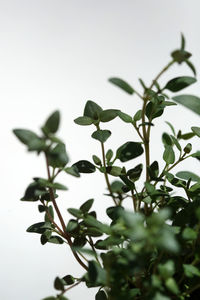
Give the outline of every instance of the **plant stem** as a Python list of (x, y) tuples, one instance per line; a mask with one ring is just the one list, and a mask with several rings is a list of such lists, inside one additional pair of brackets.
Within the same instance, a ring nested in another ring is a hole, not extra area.
[(159, 78), (160, 78), (162, 74), (166, 72), (175, 62), (174, 60), (173, 60), (169, 62), (158, 74), (152, 82), (151, 87), (150, 85), (149, 89), (152, 89), (155, 84)]
[(79, 281), (77, 282), (64, 290), (60, 295), (61, 296), (66, 292), (73, 288), (81, 283), (81, 281)]
[[(105, 170), (104, 173), (105, 178), (107, 186), (107, 187), (112, 198), (114, 203), (117, 206), (118, 205), (112, 191), (108, 176), (106, 169), (106, 165), (105, 152), (104, 144), (102, 141), (101, 143), (102, 156), (103, 162), (103, 166)], [(99, 125), (98, 124), (97, 126), (96, 126), (99, 131), (100, 129)]]
[[(76, 251), (73, 250), (73, 243), (72, 243), (70, 235), (66, 232), (66, 226), (62, 216), (56, 202), (54, 195), (53, 189), (51, 188), (49, 188), (50, 198), (53, 204), (55, 210), (60, 221), (63, 231), (62, 230), (63, 237), (65, 237), (71, 249), (74, 256), (81, 266), (86, 270), (88, 270), (88, 268), (81, 260), (76, 252)], [(46, 165), (47, 169), (48, 179), (50, 181), (52, 181), (52, 179), (50, 175), (50, 171), (47, 154), (45, 152)]]
[(132, 200), (133, 198), (133, 204), (134, 210), (136, 213), (137, 209), (137, 200), (134, 195), (133, 190), (131, 190)]

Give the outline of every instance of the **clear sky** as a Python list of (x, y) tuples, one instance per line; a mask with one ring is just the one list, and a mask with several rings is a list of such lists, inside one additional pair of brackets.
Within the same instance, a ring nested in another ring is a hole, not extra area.
[[(90, 99), (96, 102), (106, 109), (116, 108), (133, 115), (142, 103), (135, 97), (131, 97), (108, 83), (107, 79), (111, 76), (120, 76), (139, 89), (138, 78), (143, 78), (148, 84), (170, 59), (169, 53), (180, 45), (180, 33), (183, 32), (186, 38), (188, 50), (194, 54), (193, 60), (199, 72), (200, 58), (200, 21), (199, 17), (200, 5), (199, 0), (170, 0), (166, 1), (156, 0), (72, 0), (0, 0), (0, 95), (1, 107), (0, 111), (1, 137), (1, 208), (0, 212), (1, 234), (0, 276), (1, 300), (41, 300), (44, 296), (53, 295), (53, 280), (56, 275), (63, 276), (70, 273), (76, 277), (84, 273), (73, 259), (66, 246), (47, 245), (41, 246), (37, 235), (24, 232), (28, 226), (42, 220), (35, 203), (31, 204), (19, 201), (33, 176), (46, 176), (44, 159), (33, 154), (27, 153), (11, 132), (13, 128), (21, 127), (38, 131), (48, 115), (57, 108), (62, 113), (62, 124), (59, 134), (66, 142), (68, 152), (73, 163), (81, 159), (91, 159), (92, 154), (101, 155), (98, 143), (90, 139), (91, 129), (73, 124), (74, 119), (82, 114), (85, 102)], [(112, 205), (107, 198), (101, 195), (105, 192), (105, 185), (101, 174), (82, 176), (81, 180), (68, 176), (61, 176), (60, 181), (69, 187), (69, 192), (63, 193), (58, 203), (63, 210), (66, 221), (70, 218), (65, 208), (79, 206), (82, 202), (94, 197), (99, 219), (105, 219), (105, 206)], [(162, 132), (168, 130), (164, 120), (174, 122), (177, 129), (189, 131), (191, 126), (199, 126), (200, 118), (183, 107), (169, 108), (162, 121), (156, 121), (152, 139), (152, 160), (162, 156), (162, 149), (158, 149)], [(128, 140), (138, 140), (134, 132), (125, 124), (117, 120), (104, 126), (114, 132), (107, 146), (116, 148)], [(94, 300), (95, 289), (88, 290), (83, 284), (68, 293), (70, 300), (82, 298), (89, 300)], [(160, 81), (165, 83), (170, 75), (193, 75), (186, 67), (175, 66)], [(198, 84), (189, 87), (186, 93), (199, 94)], [(200, 167), (194, 160), (185, 164), (198, 172)], [(198, 150), (198, 138), (193, 141)]]

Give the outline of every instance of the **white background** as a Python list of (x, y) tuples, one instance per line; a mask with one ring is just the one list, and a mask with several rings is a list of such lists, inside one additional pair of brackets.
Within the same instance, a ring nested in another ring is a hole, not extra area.
[[(55, 0), (0, 0), (0, 95), (1, 107), (0, 112), (1, 156), (1, 208), (0, 212), (1, 234), (0, 263), (1, 267), (0, 296), (2, 300), (39, 300), (49, 295), (54, 295), (53, 282), (55, 276), (62, 276), (70, 273), (76, 277), (81, 276), (84, 272), (74, 260), (69, 250), (64, 246), (49, 245), (41, 246), (38, 235), (25, 232), (26, 228), (33, 223), (43, 221), (37, 210), (37, 205), (19, 201), (33, 176), (46, 176), (44, 159), (26, 151), (24, 146), (18, 142), (12, 133), (12, 128), (27, 128), (38, 131), (48, 115), (57, 108), (61, 111), (62, 121), (59, 136), (65, 140), (68, 152), (73, 163), (81, 159), (91, 159), (92, 154), (100, 155), (99, 143), (90, 138), (93, 128), (89, 127), (81, 127), (73, 123), (74, 119), (82, 114), (85, 102), (89, 99), (95, 101), (105, 109), (116, 108), (132, 115), (141, 105), (140, 100), (123, 92), (106, 81), (111, 76), (118, 76), (126, 80), (139, 90), (138, 78), (142, 77), (146, 83), (150, 84), (151, 80), (170, 59), (169, 53), (180, 46), (180, 33), (183, 32), (186, 38), (188, 50), (194, 54), (192, 60), (199, 71), (200, 55), (200, 22), (199, 18), (200, 4), (199, 0), (170, 0), (166, 1), (154, 0), (104, 0), (98, 1), (90, 0)], [(58, 180), (69, 187), (69, 192), (61, 194), (58, 204), (62, 209), (65, 220), (69, 219), (66, 207), (77, 207), (89, 198), (95, 197), (95, 207), (101, 220), (105, 218), (105, 207), (112, 205), (111, 200), (101, 195), (106, 192), (103, 177), (99, 174), (82, 176), (81, 180), (65, 175)], [(183, 132), (189, 131), (191, 126), (199, 126), (200, 120), (198, 116), (182, 107), (178, 106), (168, 109), (161, 122), (156, 120), (152, 138), (151, 160), (161, 158), (163, 150), (159, 145), (162, 132), (169, 130), (164, 120), (174, 122), (176, 129), (182, 128)], [(106, 145), (115, 149), (128, 140), (139, 140), (131, 127), (119, 120), (103, 125), (114, 133)], [(66, 294), (71, 300), (82, 298), (89, 300), (94, 300), (95, 290), (88, 290), (83, 284)], [(160, 81), (164, 84), (171, 76), (192, 75), (187, 67), (175, 65)], [(191, 159), (183, 166), (178, 167), (175, 171), (190, 167), (191, 171), (199, 172), (199, 163)], [(199, 95), (198, 83), (183, 92)], [(194, 150), (200, 149), (198, 139), (194, 138)]]

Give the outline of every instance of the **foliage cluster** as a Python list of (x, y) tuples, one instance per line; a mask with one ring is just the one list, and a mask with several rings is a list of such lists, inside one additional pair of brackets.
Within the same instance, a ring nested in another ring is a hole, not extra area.
[[(151, 299), (155, 300), (184, 299), (199, 299), (200, 291), (200, 177), (189, 171), (182, 171), (174, 174), (175, 167), (183, 161), (190, 158), (200, 160), (200, 152), (192, 152), (192, 146), (189, 140), (196, 136), (200, 137), (200, 127), (192, 127), (190, 132), (185, 133), (176, 130), (171, 123), (167, 122), (169, 126), (169, 132), (164, 132), (159, 147), (163, 147), (163, 157), (158, 161), (150, 161), (150, 134), (156, 118), (160, 117), (168, 106), (181, 104), (200, 115), (200, 98), (189, 94), (173, 95), (196, 82), (196, 71), (190, 60), (191, 54), (185, 50), (185, 40), (182, 34), (180, 48), (172, 52), (170, 61), (155, 78), (149, 87), (140, 79), (143, 93), (136, 91), (130, 84), (119, 78), (110, 78), (109, 81), (131, 95), (136, 95), (140, 100), (143, 106), (133, 116), (116, 109), (104, 109), (92, 101), (87, 101), (84, 110), (83, 115), (75, 119), (76, 124), (86, 126), (94, 126), (92, 136), (100, 145), (102, 156), (93, 155), (92, 161), (81, 160), (71, 165), (66, 151), (65, 144), (57, 136), (61, 116), (57, 110), (49, 117), (41, 129), (41, 136), (27, 129), (15, 129), (14, 133), (21, 142), (26, 145), (29, 151), (44, 155), (46, 162), (47, 178), (41, 178), (35, 177), (25, 191), (22, 201), (37, 202), (39, 212), (45, 216), (43, 220), (30, 226), (26, 231), (39, 234), (41, 243), (68, 244), (76, 260), (84, 268), (84, 273), (79, 277), (69, 274), (55, 279), (54, 286), (57, 291), (57, 295), (48, 297), (42, 300), (66, 300), (65, 292), (83, 282), (88, 288), (99, 287), (95, 300), (114, 300)], [(89, 199), (78, 208), (68, 208), (70, 219), (61, 212), (58, 205), (59, 190), (67, 190), (66, 186), (56, 181), (61, 171), (78, 178), (81, 174), (99, 172), (104, 176), (107, 188), (108, 203), (113, 202), (106, 210), (111, 223), (105, 224), (98, 220), (96, 211), (92, 210), (94, 199)], [(112, 132), (108, 129), (101, 129), (102, 123), (107, 123), (116, 118), (118, 118), (138, 133), (138, 141), (128, 141), (114, 150), (105, 148), (106, 141), (110, 138)], [(193, 73), (193, 77), (187, 76), (182, 76), (171, 79), (162, 87), (159, 83), (160, 76), (175, 64), (187, 64)], [(128, 198), (133, 203), (133, 211), (125, 209), (123, 201)], [(145, 181), (141, 190), (137, 189), (143, 172), (145, 176)], [(137, 158), (145, 156), (145, 167)], [(132, 162), (132, 167), (127, 169), (126, 164), (127, 160)]]

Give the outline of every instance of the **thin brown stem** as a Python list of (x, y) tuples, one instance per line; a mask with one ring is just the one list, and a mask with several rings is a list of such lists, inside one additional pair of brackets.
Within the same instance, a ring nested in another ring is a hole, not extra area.
[[(76, 252), (73, 248), (73, 243), (72, 243), (70, 235), (66, 231), (66, 226), (62, 216), (56, 202), (54, 195), (53, 189), (51, 188), (49, 188), (50, 198), (53, 204), (55, 210), (60, 221), (63, 231), (63, 235), (66, 239), (71, 249), (74, 256), (81, 266), (86, 270), (88, 270), (88, 268), (82, 261)], [(50, 181), (52, 180), (50, 175), (50, 171), (47, 154), (45, 154), (47, 170), (48, 178), (49, 182)]]
[(60, 296), (64, 294), (66, 292), (75, 287), (81, 283), (81, 281), (79, 281), (77, 282), (64, 290), (60, 295)]
[[(116, 200), (113, 194), (109, 180), (107, 171), (106, 170), (106, 162), (105, 153), (104, 144), (102, 141), (101, 143), (102, 156), (103, 162), (103, 166), (105, 170), (104, 171), (105, 180), (107, 185), (107, 187), (112, 198), (114, 203), (117, 206), (118, 205)], [(100, 129), (99, 125), (98, 124), (97, 126), (96, 126), (99, 131)]]
[(133, 206), (135, 213), (137, 210), (137, 200), (134, 194), (133, 190), (131, 190), (131, 193), (133, 201)]

